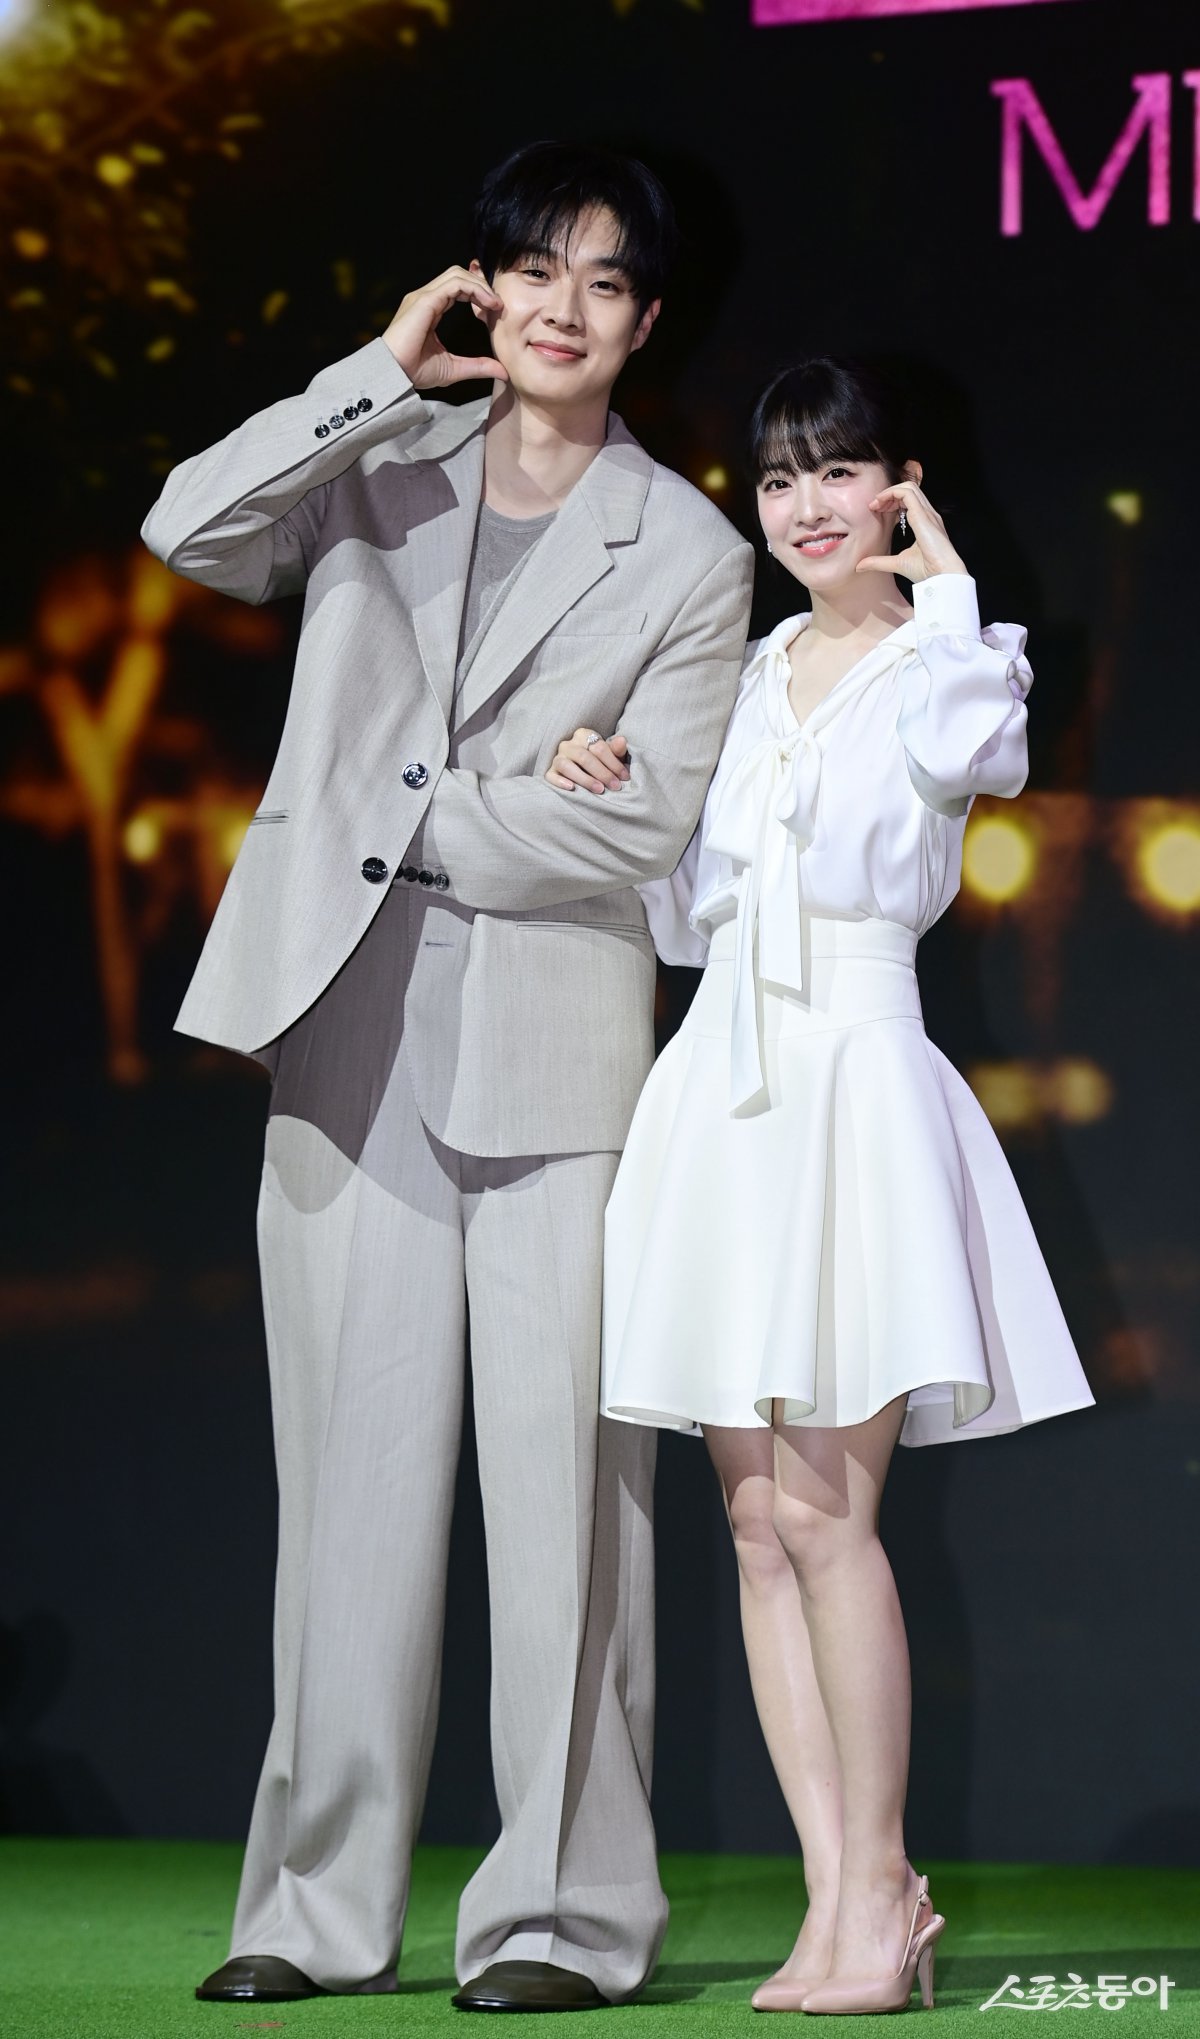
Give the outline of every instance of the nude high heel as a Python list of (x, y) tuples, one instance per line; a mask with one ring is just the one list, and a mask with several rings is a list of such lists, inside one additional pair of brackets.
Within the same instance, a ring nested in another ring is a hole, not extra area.
[(920, 1879), (905, 1954), (898, 1972), (892, 1977), (830, 1980), (807, 1992), (798, 2007), (808, 2014), (858, 2014), (904, 2010), (908, 2005), (915, 1980), (919, 1980), (923, 2008), (933, 2008), (933, 1980), (935, 1945), (945, 1928), (945, 1918), (933, 1911), (926, 1877)]
[(751, 2006), (755, 2011), (770, 2012), (794, 2012), (801, 2010), (803, 1997), (820, 1986), (816, 1978), (788, 1978), (774, 1976), (761, 1983), (751, 1997)]

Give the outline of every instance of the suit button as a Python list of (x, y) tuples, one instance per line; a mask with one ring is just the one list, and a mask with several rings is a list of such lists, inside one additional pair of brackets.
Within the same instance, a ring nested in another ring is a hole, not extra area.
[(373, 402), (369, 397), (361, 396), (357, 407), (360, 414), (370, 411), (373, 407)]
[(372, 856), (364, 860), (361, 867), (362, 876), (371, 883), (380, 883), (387, 879), (389, 874), (387, 865), (382, 859)]
[(416, 790), (421, 788), (427, 783), (429, 775), (427, 768), (422, 762), (411, 762), (403, 769), (402, 776), (404, 783), (411, 789)]
[(331, 416), (329, 421), (331, 426), (336, 429), (341, 428), (345, 422), (343, 415), (339, 412), (334, 412)]
[(343, 414), (347, 421), (352, 420), (358, 413), (358, 407), (353, 403), (343, 406)]
[(418, 870), (416, 866), (411, 864), (406, 864), (401, 870), (400, 876), (405, 882), (410, 883), (416, 882), (418, 877)]
[(427, 887), (433, 884), (434, 880), (433, 873), (427, 869), (421, 868), (418, 873), (418, 882), (423, 886)]
[(324, 423), (320, 423), (315, 428), (315, 435), (318, 439), (322, 439), (330, 435), (330, 429), (328, 425)]
[(440, 872), (435, 875), (434, 882), (435, 888), (441, 891), (449, 889), (450, 881), (448, 874), (444, 872)]

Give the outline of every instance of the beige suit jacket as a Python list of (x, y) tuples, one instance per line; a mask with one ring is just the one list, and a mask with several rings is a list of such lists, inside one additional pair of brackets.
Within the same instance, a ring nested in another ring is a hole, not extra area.
[[(488, 396), (456, 408), (422, 400), (379, 339), (173, 471), (142, 532), (148, 547), (176, 571), (253, 604), (303, 590), (305, 613), (286, 723), (270, 780), (228, 882), (178, 1020), (179, 1029), (247, 1053), (263, 1053), (321, 994), (368, 928), (415, 832), (449, 884), (426, 900), (426, 931), (406, 997), (404, 1044), (424, 1122), (448, 1145), (483, 1156), (620, 1147), (652, 1054), (653, 951), (636, 885), (673, 871), (696, 822), (735, 693), (748, 622), (753, 552), (704, 496), (651, 460), (618, 420), (492, 623), (466, 675), (453, 740), (449, 727), (462, 606), (482, 483)], [(628, 736), (633, 776), (618, 794), (560, 793), (542, 777), (560, 738), (581, 724)]]

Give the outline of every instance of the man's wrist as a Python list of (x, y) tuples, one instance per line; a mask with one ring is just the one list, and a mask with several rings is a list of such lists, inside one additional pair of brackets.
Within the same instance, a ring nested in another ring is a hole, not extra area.
[(412, 381), (412, 375), (393, 334), (390, 325), (380, 336), (397, 364)]

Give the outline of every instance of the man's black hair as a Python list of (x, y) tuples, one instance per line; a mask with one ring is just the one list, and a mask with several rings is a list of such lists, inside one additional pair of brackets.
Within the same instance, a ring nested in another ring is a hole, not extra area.
[(582, 215), (601, 207), (613, 214), (618, 226), (617, 256), (643, 312), (661, 293), (677, 248), (678, 232), (671, 200), (657, 178), (639, 160), (596, 147), (544, 139), (516, 152), (486, 176), (474, 216), (474, 252), (489, 280), (501, 269), (513, 266), (523, 255), (560, 253)]

